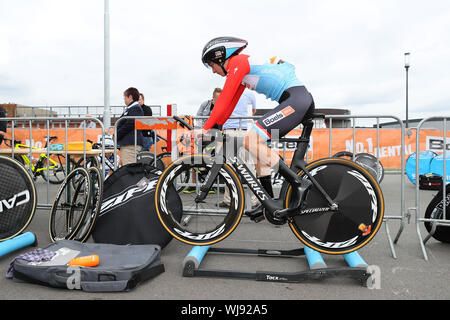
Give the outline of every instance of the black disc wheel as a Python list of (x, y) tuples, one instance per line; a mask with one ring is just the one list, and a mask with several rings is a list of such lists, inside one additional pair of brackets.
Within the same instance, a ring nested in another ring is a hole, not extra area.
[[(173, 237), (185, 243), (193, 245), (210, 245), (226, 238), (237, 226), (242, 216), (244, 208), (244, 196), (243, 189), (235, 172), (228, 164), (223, 164), (216, 181), (209, 190), (205, 199), (200, 201), (197, 197), (208, 173), (211, 169), (212, 159), (205, 155), (190, 155), (178, 159), (169, 165), (159, 178), (156, 188), (155, 199), (158, 217), (165, 228)], [(180, 175), (185, 177), (188, 173), (190, 177), (188, 184), (194, 191), (190, 193), (178, 193), (182, 201), (182, 210), (183, 216), (180, 223), (170, 211), (170, 203), (169, 190), (176, 191)], [(229, 189), (230, 199), (230, 205), (226, 207), (219, 205), (223, 200), (225, 188)]]
[(30, 223), (35, 213), (37, 199), (36, 194), (36, 190), (32, 179), (27, 170), (16, 160), (8, 157), (0, 156), (0, 241), (8, 240), (22, 233)]
[[(368, 244), (378, 231), (383, 221), (384, 209), (384, 201), (382, 192), (376, 180), (363, 168), (354, 162), (343, 159), (331, 158), (319, 160), (308, 165), (307, 170), (328, 195), (337, 208), (324, 211), (317, 209), (330, 207), (330, 203), (316, 185), (313, 185), (307, 194), (301, 213), (293, 217), (289, 223), (292, 231), (304, 244), (317, 251), (329, 254), (345, 254), (359, 249)], [(291, 201), (292, 189), (289, 185), (286, 191), (285, 205), (287, 208)], [(306, 176), (303, 171), (298, 174), (305, 178)]]
[[(450, 220), (450, 183), (446, 187), (446, 194), (445, 198), (443, 198), (442, 188), (435, 197), (431, 201), (427, 207), (424, 218), (429, 219), (433, 219), (445, 221)], [(432, 237), (441, 242), (446, 243), (450, 243), (450, 226), (436, 226)], [(433, 222), (425, 222), (425, 227), (430, 234), (433, 229)], [(446, 211), (444, 220), (444, 204)], [(444, 199), (445, 199), (445, 205), (444, 203)]]

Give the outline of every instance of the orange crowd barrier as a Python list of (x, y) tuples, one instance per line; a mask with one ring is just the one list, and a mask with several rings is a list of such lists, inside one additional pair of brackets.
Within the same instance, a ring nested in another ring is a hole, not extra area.
[[(385, 168), (401, 168), (401, 129), (381, 129), (378, 136), (376, 129), (357, 128), (355, 132), (355, 141), (353, 141), (353, 129), (332, 129), (331, 155), (341, 151), (347, 151), (359, 153), (369, 153), (378, 157)], [(330, 156), (330, 129), (313, 129), (311, 137), (310, 147), (307, 160), (312, 161)], [(444, 145), (450, 150), (450, 143), (443, 143), (442, 130), (422, 129), (420, 137), (420, 150), (430, 150), (440, 153)], [(30, 129), (15, 129), (15, 140), (21, 140), (24, 145), (40, 148), (45, 147), (45, 138), (48, 134), (46, 129), (32, 129), (32, 141), (30, 141)], [(185, 130), (171, 122), (164, 124), (160, 122), (155, 127), (139, 123), (139, 129), (157, 129), (160, 136), (166, 137), (167, 130), (177, 129), (177, 141), (185, 131)], [(296, 147), (296, 143), (286, 142), (274, 143), (273, 148), (285, 156), (287, 161), (291, 159)], [(405, 135), (405, 162), (409, 155), (416, 151), (416, 133), (413, 128), (411, 136)], [(67, 129), (68, 142), (83, 141), (84, 134), (82, 129)], [(51, 143), (66, 144), (65, 137), (65, 129), (50, 129), (48, 135), (59, 137)], [(101, 129), (86, 129), (86, 138), (96, 143), (102, 134)], [(160, 140), (157, 144), (157, 153), (161, 152), (166, 145), (166, 141)], [(287, 137), (297, 137), (301, 135), (301, 130), (292, 130)], [(185, 153), (190, 150), (191, 146), (184, 146), (179, 144), (178, 148)], [(11, 132), (7, 132), (6, 138), (11, 138)], [(7, 148), (3, 143), (0, 148)], [(450, 132), (446, 135), (450, 137)]]

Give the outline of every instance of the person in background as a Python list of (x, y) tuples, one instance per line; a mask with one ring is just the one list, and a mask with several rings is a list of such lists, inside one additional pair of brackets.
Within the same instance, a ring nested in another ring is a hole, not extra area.
[[(234, 117), (245, 117), (247, 118), (255, 115), (256, 111), (256, 98), (254, 93), (247, 89), (245, 89), (238, 102), (229, 119), (224, 123), (223, 128), (225, 134), (232, 136), (244, 137), (247, 133), (248, 126), (251, 125), (251, 121), (244, 119), (230, 119)], [(239, 157), (242, 159), (247, 159), (246, 164), (255, 176), (255, 168), (253, 160), (245, 150), (241, 147)], [(225, 191), (223, 201), (218, 205), (221, 207), (229, 207), (231, 199), (230, 198), (229, 189), (225, 187)], [(270, 178), (270, 168), (262, 167), (262, 172), (258, 172), (257, 175), (261, 179), (265, 179)], [(252, 206), (255, 207), (260, 204), (256, 197), (253, 193), (251, 197)], [(265, 182), (267, 188), (271, 188), (271, 181)], [(249, 114), (249, 105), (251, 105), (252, 112)], [(271, 190), (268, 191), (270, 195)]]
[[(86, 121), (82, 121), (79, 127), (79, 128), (83, 128), (86, 127), (86, 129), (95, 129), (97, 127), (95, 121), (89, 120), (84, 120)], [(93, 116), (89, 114), (87, 114), (86, 117), (89, 118), (93, 118)]]
[[(125, 120), (121, 120), (117, 126), (117, 143), (120, 150), (122, 165), (126, 165), (135, 162), (135, 154), (141, 150), (143, 142), (142, 132), (139, 130), (135, 130), (135, 119), (127, 119)], [(144, 116), (143, 111), (138, 102), (139, 98), (139, 92), (136, 88), (130, 87), (124, 93), (125, 110), (119, 119), (125, 117)], [(135, 140), (136, 142), (136, 149), (135, 146)]]
[[(199, 117), (208, 117), (213, 109), (216, 101), (218, 98), (222, 90), (221, 88), (215, 88), (213, 92), (212, 99), (204, 102), (200, 105), (200, 107), (197, 112), (196, 116)], [(195, 126), (203, 126), (207, 119), (197, 119), (195, 122)], [(196, 192), (196, 188), (192, 186), (189, 187), (182, 192), (186, 193), (192, 193)], [(195, 176), (193, 176), (193, 182), (195, 182)], [(210, 192), (211, 194), (215, 191), (211, 190)]]
[[(196, 116), (206, 117), (210, 115), (217, 100), (222, 90), (221, 88), (215, 88), (213, 92), (212, 100), (208, 100), (204, 102), (200, 105), (200, 107), (197, 112)], [(196, 126), (203, 126), (205, 123), (207, 119), (198, 119), (196, 122)]]
[[(142, 130), (143, 140), (142, 150), (140, 151), (150, 151), (150, 149), (154, 143), (155, 141), (155, 134), (153, 130)], [(138, 102), (141, 107), (143, 111), (144, 116), (152, 116), (152, 110), (149, 106), (145, 105), (145, 99), (144, 94), (140, 93)]]
[[(2, 144), (5, 133), (6, 135), (7, 127), (7, 122), (5, 121), (0, 121), (0, 145)], [(5, 118), (6, 116), (6, 110), (0, 104), (0, 119)]]

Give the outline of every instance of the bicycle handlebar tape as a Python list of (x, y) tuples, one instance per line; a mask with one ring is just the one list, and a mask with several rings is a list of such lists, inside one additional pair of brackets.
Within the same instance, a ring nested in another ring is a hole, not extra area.
[[(200, 264), (210, 247), (208, 246), (194, 246), (187, 256), (185, 258), (183, 261), (183, 267), (185, 271), (185, 276), (192, 275), (190, 274), (193, 270), (194, 269), (198, 269), (198, 268)], [(188, 270), (189, 274), (186, 274), (187, 270)]]
[(347, 263), (350, 267), (359, 268), (364, 268), (368, 266), (367, 264), (362, 258), (359, 254), (359, 253), (355, 251), (344, 255), (344, 258)]
[(28, 232), (14, 238), (1, 242), (0, 243), (0, 257), (4, 256), (10, 253), (18, 250), (28, 246), (36, 246), (37, 244), (37, 239), (34, 233)]
[(304, 249), (305, 255), (308, 261), (311, 270), (322, 269), (326, 268), (327, 266), (320, 253), (310, 248), (305, 246)]

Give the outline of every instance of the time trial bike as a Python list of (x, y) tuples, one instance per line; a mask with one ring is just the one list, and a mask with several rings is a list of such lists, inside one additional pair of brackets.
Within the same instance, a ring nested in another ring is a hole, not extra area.
[[(257, 222), (265, 218), (269, 222), (276, 225), (287, 224), (298, 239), (307, 246), (319, 252), (330, 254), (345, 254), (360, 249), (371, 241), (378, 231), (382, 223), (385, 209), (383, 196), (380, 186), (373, 176), (357, 163), (341, 158), (325, 158), (309, 163), (305, 163), (305, 155), (307, 151), (313, 126), (313, 119), (326, 117), (321, 114), (308, 114), (303, 121), (302, 135), (298, 139), (286, 138), (282, 140), (298, 143), (289, 168), (298, 173), (299, 178), (309, 180), (311, 184), (308, 190), (299, 191), (298, 187), (285, 177), (278, 200), (271, 198), (240, 157), (234, 146), (232, 150), (226, 150), (227, 140), (234, 140), (233, 146), (239, 143), (239, 138), (223, 135), (223, 140), (216, 139), (215, 155), (201, 154), (193, 154), (178, 158), (163, 171), (157, 183), (155, 193), (155, 203), (159, 219), (166, 230), (176, 239), (190, 245), (211, 245), (225, 239), (235, 230), (244, 214)], [(183, 214), (192, 216), (188, 224), (182, 224), (168, 208), (168, 190), (177, 183), (179, 176), (185, 176), (192, 172), (202, 172), (204, 179), (196, 179), (197, 191), (189, 197), (182, 195)], [(263, 208), (245, 212), (243, 183), (257, 196)], [(215, 199), (218, 195), (208, 193), (211, 188), (228, 188), (231, 199), (229, 208), (219, 208)], [(283, 209), (278, 209), (281, 201)], [(220, 142), (222, 147), (217, 147)]]

